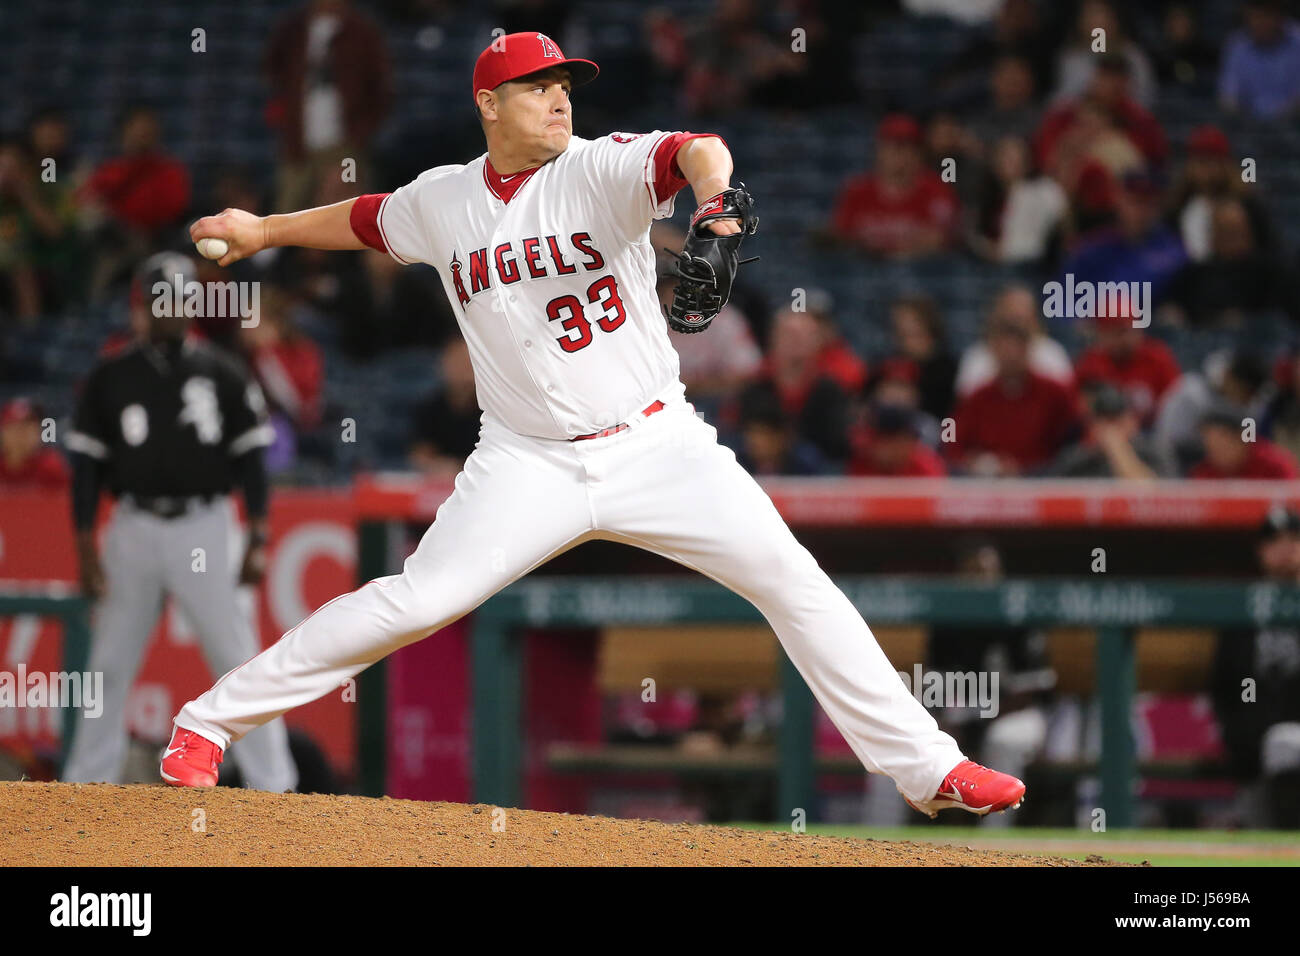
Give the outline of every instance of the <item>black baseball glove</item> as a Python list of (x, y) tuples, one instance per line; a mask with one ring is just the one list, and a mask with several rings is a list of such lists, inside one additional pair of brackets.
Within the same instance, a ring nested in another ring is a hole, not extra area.
[[(667, 322), (674, 331), (691, 334), (705, 330), (729, 299), (734, 279), (740, 265), (755, 261), (758, 257), (739, 260), (739, 250), (743, 240), (756, 232), (759, 221), (752, 211), (753, 199), (742, 184), (726, 190), (702, 203), (692, 216), (689, 234), (681, 253), (666, 250), (677, 257), (670, 272), (678, 278), (671, 307), (664, 310)], [(738, 219), (741, 229), (735, 234), (719, 235), (707, 228), (708, 223), (721, 219)]]

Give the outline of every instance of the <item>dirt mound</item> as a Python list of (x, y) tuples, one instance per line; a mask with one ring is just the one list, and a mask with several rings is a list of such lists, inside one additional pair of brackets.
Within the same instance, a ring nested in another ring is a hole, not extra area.
[(947, 846), (833, 838), (717, 827), (605, 818), (446, 803), (305, 794), (275, 794), (227, 788), (204, 791), (155, 786), (119, 786), (22, 782), (0, 784), (0, 865), (130, 866), (319, 865), (866, 865), (939, 866), (968, 865), (1061, 866), (1080, 865), (1068, 860)]

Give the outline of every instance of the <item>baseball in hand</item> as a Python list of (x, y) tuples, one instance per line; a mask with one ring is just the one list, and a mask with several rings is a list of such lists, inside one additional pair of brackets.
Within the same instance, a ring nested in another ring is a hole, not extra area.
[(229, 252), (229, 244), (225, 239), (207, 237), (198, 240), (195, 245), (199, 253), (208, 260), (219, 260)]

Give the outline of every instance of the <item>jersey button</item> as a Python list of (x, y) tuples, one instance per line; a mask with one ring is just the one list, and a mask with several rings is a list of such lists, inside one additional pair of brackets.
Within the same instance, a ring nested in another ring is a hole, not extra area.
[(549, 393), (553, 393), (554, 389), (554, 385), (547, 385), (546, 390)]
[(525, 340), (523, 344), (526, 348), (530, 348), (532, 344), (530, 340)]

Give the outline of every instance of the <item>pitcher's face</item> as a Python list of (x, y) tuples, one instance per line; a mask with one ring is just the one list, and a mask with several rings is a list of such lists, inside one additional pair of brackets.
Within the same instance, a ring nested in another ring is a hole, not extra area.
[(492, 109), (505, 142), (511, 147), (551, 158), (565, 152), (572, 134), (571, 80), (567, 69), (555, 67), (506, 83), (493, 90), (495, 102)]

